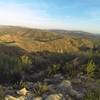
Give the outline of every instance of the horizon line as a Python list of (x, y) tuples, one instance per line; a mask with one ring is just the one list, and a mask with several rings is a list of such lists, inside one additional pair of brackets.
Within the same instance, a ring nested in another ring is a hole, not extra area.
[(39, 27), (35, 27), (24, 25), (12, 25), (8, 24), (10, 25), (6, 24), (0, 24), (0, 27), (13, 27), (26, 28), (34, 29), (45, 30), (52, 30), (65, 31), (73, 31), (84, 32), (92, 34), (93, 34), (97, 35), (95, 34), (100, 35), (100, 33), (96, 32), (98, 33), (95, 33), (83, 30), (79, 30), (75, 29), (77, 30), (73, 29), (69, 29), (59, 28), (61, 29), (57, 28), (45, 28)]

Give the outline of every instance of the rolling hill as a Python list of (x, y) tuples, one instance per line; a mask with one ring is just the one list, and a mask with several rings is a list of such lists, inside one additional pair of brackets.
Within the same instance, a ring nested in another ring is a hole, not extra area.
[(62, 53), (65, 52), (77, 52), (81, 51), (81, 47), (82, 48), (92, 49), (94, 46), (94, 42), (92, 40), (96, 38), (96, 36), (90, 33), (78, 31), (72, 31), (56, 30), (44, 30), (28, 28), (23, 27), (11, 26), (1, 26), (0, 29), (0, 43), (3, 44), (1, 43), (11, 46), (17, 46), (29, 52), (45, 51), (54, 52)]

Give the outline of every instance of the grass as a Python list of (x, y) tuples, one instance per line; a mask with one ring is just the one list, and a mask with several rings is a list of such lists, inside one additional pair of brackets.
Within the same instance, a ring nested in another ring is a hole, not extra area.
[(48, 85), (45, 83), (38, 82), (37, 85), (38, 86), (34, 88), (34, 92), (35, 96), (40, 96), (48, 91)]
[(100, 100), (100, 90), (88, 90), (86, 96), (85, 94), (84, 100)]

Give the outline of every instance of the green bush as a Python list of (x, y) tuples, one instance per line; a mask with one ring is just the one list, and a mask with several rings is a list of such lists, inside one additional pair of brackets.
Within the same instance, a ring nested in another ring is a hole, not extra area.
[(9, 81), (7, 82), (15, 80), (16, 81), (17, 81), (21, 79), (21, 76), (24, 71), (28, 70), (31, 63), (31, 61), (27, 59), (30, 59), (27, 57), (22, 57), (18, 58), (20, 57), (11, 56), (3, 54), (0, 54), (0, 80), (5, 81)]
[(86, 68), (87, 74), (89, 77), (94, 77), (96, 66), (93, 60), (90, 60), (87, 65), (87, 70)]
[(86, 96), (85, 94), (84, 100), (100, 100), (100, 90), (88, 90)]
[(32, 61), (30, 57), (25, 55), (24, 55), (20, 57), (21, 64), (22, 64), (24, 72), (25, 71), (29, 71), (31, 67), (32, 63)]

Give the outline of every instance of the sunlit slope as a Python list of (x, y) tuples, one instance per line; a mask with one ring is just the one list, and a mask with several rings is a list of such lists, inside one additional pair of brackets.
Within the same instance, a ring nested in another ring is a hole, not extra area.
[(80, 48), (93, 48), (93, 44), (92, 41), (85, 39), (76, 39), (69, 37), (64, 37), (57, 39), (59, 38), (52, 40), (46, 41), (42, 41), (34, 39), (30, 39), (32, 38), (26, 36), (22, 36), (18, 34), (8, 34), (0, 36), (0, 39), (1, 43), (6, 43), (4, 44), (10, 45), (17, 46), (29, 52), (45, 51), (53, 52), (57, 52), (61, 53), (66, 52), (76, 52), (80, 51)]

